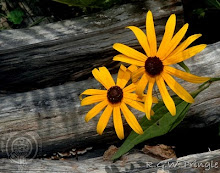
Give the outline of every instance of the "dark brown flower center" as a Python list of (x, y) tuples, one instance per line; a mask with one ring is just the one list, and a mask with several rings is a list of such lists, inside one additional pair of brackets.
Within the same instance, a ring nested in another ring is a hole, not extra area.
[(145, 69), (148, 74), (152, 76), (155, 76), (159, 74), (163, 71), (163, 64), (161, 60), (157, 57), (156, 56), (154, 57), (149, 57), (145, 62)]
[(107, 92), (107, 97), (109, 102), (113, 104), (115, 104), (121, 102), (121, 101), (123, 97), (123, 93), (122, 89), (118, 86), (114, 86), (110, 88), (109, 88)]

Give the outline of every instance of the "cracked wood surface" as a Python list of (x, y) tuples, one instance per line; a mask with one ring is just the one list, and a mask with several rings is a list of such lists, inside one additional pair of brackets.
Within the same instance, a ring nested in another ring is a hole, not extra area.
[(160, 160), (142, 153), (138, 152), (134, 152), (127, 155), (122, 157), (122, 159), (115, 162), (109, 161), (104, 161), (102, 157), (91, 158), (89, 159), (76, 161), (74, 160), (50, 160), (46, 159), (44, 160), (36, 159), (30, 160), (26, 159), (26, 164), (19, 164), (19, 160), (13, 160), (14, 162), (8, 159), (0, 159), (0, 171), (6, 171), (10, 173), (19, 171), (31, 173), (50, 172), (65, 172), (72, 173), (70, 172), (87, 173), (87, 172), (94, 173), (129, 173), (133, 172), (144, 173), (198, 173), (206, 172), (211, 173), (218, 173), (220, 170), (220, 150), (213, 151), (203, 153), (194, 154), (174, 159)]
[(62, 84), (69, 81), (80, 79), (84, 76), (89, 74), (94, 67), (103, 66), (115, 66), (116, 62), (113, 64), (112, 58), (117, 53), (112, 47), (113, 43), (120, 42), (141, 49), (133, 33), (129, 29), (125, 29), (126, 26), (133, 25), (140, 27), (145, 30), (145, 18), (148, 10), (153, 11), (158, 39), (159, 42), (163, 35), (165, 23), (169, 16), (174, 12), (177, 16), (177, 29), (183, 25), (183, 8), (180, 0), (166, 0), (168, 1), (158, 0), (156, 1), (148, 0), (146, 1), (135, 1), (132, 3), (112, 7), (111, 9), (87, 16), (78, 17), (71, 20), (67, 20), (42, 26), (38, 26), (26, 29), (8, 30), (0, 31), (0, 90), (4, 90), (12, 92), (24, 91)]
[[(92, 119), (89, 123), (85, 123), (84, 117), (91, 108), (93, 106), (85, 106), (81, 107), (79, 97), (80, 93), (89, 88), (101, 88), (100, 84), (95, 79), (89, 79), (77, 82), (72, 82), (63, 85), (21, 93), (14, 94), (3, 97), (0, 97), (0, 139), (5, 143), (12, 138), (21, 135), (21, 136), (32, 132), (39, 136), (40, 141), (42, 144), (42, 153), (50, 153), (54, 152), (79, 146), (92, 146), (104, 143), (111, 143), (116, 139), (118, 140), (113, 128), (112, 120), (111, 119), (103, 135), (99, 136), (96, 132), (96, 126), (99, 116)], [(197, 96), (186, 117), (180, 126), (187, 128), (199, 128), (215, 124), (220, 122), (220, 118), (219, 114), (220, 110), (220, 97), (219, 82), (213, 82), (210, 87)], [(220, 62), (220, 42), (210, 45), (208, 45), (206, 49), (186, 62), (190, 69), (192, 74), (203, 76), (218, 77), (220, 76), (219, 64)], [(190, 92), (194, 91), (199, 85), (178, 80)], [(11, 148), (10, 145), (2, 145), (1, 149), (2, 149), (1, 155), (6, 157), (6, 151), (10, 152)], [(135, 114), (140, 119), (144, 114), (136, 111)], [(126, 134), (129, 132), (130, 128), (125, 129)]]
[[(173, 13), (177, 14), (177, 28), (183, 25), (183, 11), (180, 0), (170, 0), (166, 1), (160, 0), (154, 1), (148, 0), (112, 7), (114, 8), (88, 16), (84, 16), (70, 20), (27, 29), (15, 30), (9, 30), (0, 32), (0, 91), (5, 90), (12, 93), (23, 91), (23, 93), (12, 94), (0, 97), (0, 121), (1, 157), (8, 157), (8, 153), (12, 152), (12, 142), (18, 138), (27, 137), (32, 146), (38, 144), (41, 149), (43, 154), (56, 152), (78, 147), (94, 146), (113, 142), (114, 140), (118, 140), (113, 128), (112, 120), (111, 119), (103, 135), (99, 136), (96, 132), (97, 116), (88, 123), (85, 123), (84, 119), (85, 115), (92, 106), (80, 107), (79, 94), (89, 88), (100, 88), (100, 85), (93, 79), (89, 79), (76, 82), (63, 83), (74, 80), (86, 78), (84, 76), (91, 75), (91, 70), (96, 67), (105, 65), (109, 67), (116, 68), (116, 64), (112, 62), (112, 58), (117, 52), (112, 49), (112, 45), (116, 42), (121, 42), (140, 50), (140, 46), (131, 31), (125, 29), (126, 26), (134, 25), (145, 29), (145, 18), (146, 12), (150, 9), (153, 13), (155, 21), (158, 39), (160, 41), (164, 31), (164, 26), (169, 15)], [(146, 168), (142, 165), (153, 158), (137, 153), (134, 155), (129, 155), (127, 162), (119, 161), (114, 164), (111, 162), (103, 162), (101, 157), (78, 162), (72, 161), (30, 160), (31, 166), (27, 164), (23, 171), (36, 172), (66, 171), (67, 172), (82, 171), (97, 172), (100, 168), (100, 172), (125, 171), (126, 166), (128, 173), (132, 164), (135, 163), (134, 171), (146, 172)], [(219, 109), (220, 99), (219, 82), (215, 82), (207, 89), (197, 96), (186, 117), (178, 128), (200, 128), (213, 125), (220, 122)], [(192, 58), (186, 61), (192, 73), (201, 76), (220, 77), (219, 67), (220, 59), (220, 41), (207, 47), (204, 51)], [(192, 162), (196, 160), (204, 163), (214, 161), (219, 162), (219, 150), (216, 151), (178, 158)], [(10, 160), (6, 159), (0, 159), (0, 171), (14, 172), (24, 168), (19, 165), (14, 163)], [(178, 80), (187, 90), (191, 92), (196, 89), (197, 85)], [(184, 171), (188, 173), (199, 171), (204, 168), (199, 169), (189, 168)], [(139, 112), (134, 113), (140, 118), (145, 115)], [(181, 169), (172, 168), (169, 172), (181, 171)], [(126, 124), (125, 132), (127, 135), (130, 129)], [(151, 169), (147, 169), (150, 172), (159, 170), (155, 167)], [(134, 163), (137, 160), (141, 160), (142, 162)], [(155, 164), (159, 160), (152, 160)], [(44, 89), (32, 90), (36, 88), (42, 88)], [(218, 169), (212, 169), (214, 173)], [(121, 166), (125, 163), (125, 167)]]

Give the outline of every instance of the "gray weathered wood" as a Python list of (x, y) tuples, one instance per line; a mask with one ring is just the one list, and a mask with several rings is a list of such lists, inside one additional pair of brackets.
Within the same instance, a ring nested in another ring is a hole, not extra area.
[(203, 172), (214, 173), (218, 173), (220, 170), (220, 150), (214, 150), (216, 151), (205, 152), (207, 153), (194, 154), (183, 157), (176, 159), (170, 159), (162, 161), (142, 153), (138, 152), (133, 153), (125, 156), (120, 160), (119, 160), (114, 163), (111, 161), (104, 161), (102, 157), (92, 158), (85, 160), (73, 161), (75, 160), (49, 160), (47, 159), (43, 160), (37, 159), (31, 160), (25, 159), (25, 164), (19, 164), (19, 160), (0, 159), (0, 171), (9, 173), (19, 171), (23, 172), (36, 173), (41, 172), (45, 173), (50, 172), (65, 172), (72, 173), (70, 172), (87, 173), (87, 172), (94, 173), (129, 173), (133, 172), (146, 173), (174, 173), (178, 172), (183, 173), (199, 173)]
[(15, 91), (25, 91), (37, 88), (43, 88), (46, 86), (52, 86), (69, 81), (77, 79), (86, 74), (89, 74), (93, 67), (106, 65), (110, 66), (113, 63), (112, 58), (117, 53), (111, 46), (116, 42), (122, 42), (140, 49), (140, 47), (134, 35), (129, 29), (125, 29), (126, 26), (135, 25), (144, 29), (146, 13), (149, 9), (153, 11), (158, 39), (160, 41), (163, 34), (166, 21), (171, 13), (177, 14), (177, 28), (183, 25), (183, 9), (180, 0), (175, 1), (171, 0), (165, 1), (161, 0), (155, 1), (148, 0), (146, 1), (136, 1), (132, 3), (113, 7), (114, 8), (88, 16), (84, 16), (56, 23), (49, 24), (42, 26), (38, 26), (28, 29), (8, 30), (0, 32), (0, 90)]
[[(85, 123), (84, 118), (86, 114), (92, 106), (87, 106), (81, 107), (79, 97), (80, 93), (89, 88), (99, 88), (101, 87), (99, 83), (93, 79), (90, 79), (79, 82), (74, 82), (59, 86), (36, 90), (29, 92), (14, 94), (4, 97), (0, 97), (0, 137), (2, 144), (1, 151), (2, 156), (7, 154), (7, 149), (10, 153), (12, 149), (7, 141), (11, 141), (15, 138), (26, 134), (32, 132), (36, 134), (37, 142), (42, 144), (41, 148), (43, 153), (50, 153), (75, 147), (98, 145), (104, 142), (113, 142), (117, 138), (114, 131), (112, 121), (109, 122), (109, 126), (101, 137), (96, 132), (96, 126), (99, 115), (93, 119), (88, 123)], [(220, 99), (219, 82), (214, 82), (210, 87), (201, 93), (197, 97), (188, 114), (188, 117), (183, 122), (181, 126), (188, 127), (202, 127), (220, 122), (220, 106)], [(220, 73), (219, 65), (220, 63), (220, 42), (210, 45), (203, 51), (186, 62), (193, 74), (202, 76), (219, 77)], [(191, 93), (198, 85), (193, 84), (181, 81), (181, 84)], [(140, 118), (145, 115), (139, 112), (134, 113)], [(128, 128), (125, 132), (129, 132)]]

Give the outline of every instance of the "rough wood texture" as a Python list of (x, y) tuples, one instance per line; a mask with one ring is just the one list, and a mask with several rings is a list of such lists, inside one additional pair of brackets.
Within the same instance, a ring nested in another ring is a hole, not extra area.
[[(98, 120), (97, 116), (88, 123), (85, 123), (84, 118), (86, 113), (90, 110), (91, 106), (87, 106), (81, 107), (79, 97), (80, 93), (89, 88), (99, 88), (100, 86), (98, 82), (93, 79), (88, 80), (80, 81), (54, 87), (46, 88), (24, 93), (15, 94), (4, 97), (0, 97), (0, 139), (2, 139), (1, 155), (6, 155), (7, 151), (10, 152), (12, 149), (7, 141), (13, 141), (13, 136), (18, 137), (30, 132), (34, 132), (35, 134), (39, 135), (39, 139), (38, 143), (42, 143), (42, 149), (43, 153), (49, 153), (80, 146), (97, 145), (106, 142), (111, 142), (117, 138), (113, 129), (113, 127), (111, 120), (108, 127), (105, 131), (103, 136), (99, 136), (96, 132), (96, 125)], [(188, 117), (183, 121), (182, 126), (187, 127), (202, 127), (214, 124), (220, 122), (220, 99), (219, 82), (214, 82), (210, 87), (201, 93), (197, 97), (188, 114)], [(186, 62), (190, 68), (192, 73), (202, 76), (220, 77), (220, 71), (219, 67), (220, 59), (220, 42), (210, 45), (202, 52)], [(181, 83), (190, 92), (194, 90), (197, 86), (197, 85), (181, 81)], [(143, 113), (137, 112), (135, 113), (139, 118), (143, 116)]]
[(183, 9), (180, 0), (170, 0), (166, 1), (160, 0), (156, 1), (149, 0), (145, 1), (135, 1), (131, 4), (116, 6), (111, 9), (89, 16), (84, 16), (70, 20), (50, 24), (43, 26), (39, 26), (28, 29), (10, 30), (0, 31), (0, 90), (15, 91), (26, 91), (31, 89), (40, 88), (57, 85), (68, 81), (77, 79), (86, 74), (89, 74), (93, 67), (113, 64), (112, 58), (117, 52), (113, 50), (112, 45), (116, 42), (122, 42), (140, 48), (140, 47), (134, 35), (129, 29), (125, 29), (126, 26), (135, 25), (144, 29), (146, 13), (149, 9), (153, 11), (158, 39), (160, 41), (164, 30), (164, 26), (170, 14), (174, 13), (177, 14), (177, 28), (183, 25)]
[(200, 173), (204, 172), (213, 173), (218, 173), (220, 170), (220, 150), (217, 150), (204, 153), (190, 155), (176, 159), (170, 159), (161, 161), (150, 156), (140, 153), (134, 153), (126, 155), (123, 159), (119, 160), (114, 163), (111, 161), (103, 161), (102, 157), (93, 158), (81, 161), (67, 160), (41, 160), (37, 159), (31, 160), (26, 159), (26, 164), (18, 164), (19, 160), (0, 159), (0, 171), (9, 172), (9, 173), (19, 171), (32, 173), (31, 172), (37, 173), (40, 172), (65, 172), (72, 173), (70, 172), (87, 173), (87, 172), (94, 173), (132, 173), (130, 172), (147, 173)]

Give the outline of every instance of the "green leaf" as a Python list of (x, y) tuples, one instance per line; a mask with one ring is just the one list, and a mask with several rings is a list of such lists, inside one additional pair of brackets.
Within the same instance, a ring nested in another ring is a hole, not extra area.
[(167, 109), (163, 102), (160, 102), (153, 107), (154, 112), (155, 112), (154, 116), (152, 116), (151, 120), (149, 120), (145, 117), (143, 117), (140, 123), (144, 131), (144, 135), (140, 135), (132, 131), (123, 144), (112, 158), (114, 160), (120, 157), (131, 149), (136, 145), (142, 142), (152, 138), (166, 134), (179, 124), (184, 117), (186, 112), (190, 105), (190, 104), (184, 101), (183, 101), (179, 98), (174, 98), (174, 101), (176, 105), (176, 111), (177, 111), (175, 116), (172, 116)]
[(22, 20), (23, 22), (23, 18), (24, 14), (23, 11), (22, 11), (18, 9), (12, 11), (11, 10), (7, 16), (8, 20), (14, 24), (21, 24)]
[(220, 9), (220, 2), (217, 0), (206, 0), (206, 2), (205, 0), (206, 4), (211, 6), (212, 7), (216, 7), (214, 8)]
[(193, 9), (193, 14), (195, 14), (199, 17), (197, 18), (204, 18), (206, 13), (206, 11), (207, 9), (202, 8), (198, 8), (194, 10)]
[[(132, 131), (125, 141), (119, 149), (115, 154), (112, 159), (114, 160), (117, 159), (126, 153), (136, 145), (142, 142), (155, 137), (163, 135), (169, 132), (175, 128), (184, 118), (191, 104), (184, 101), (178, 97), (174, 96), (172, 97), (175, 103), (176, 107), (176, 115), (174, 116), (171, 115), (162, 101), (161, 101), (153, 107), (154, 112), (155, 112), (154, 116), (152, 116), (151, 120), (148, 120), (145, 115), (140, 122), (140, 124), (144, 131), (144, 134), (140, 135)], [(212, 78), (208, 81), (203, 84), (195, 91), (191, 94), (194, 98), (202, 91), (209, 87), (212, 82), (219, 80), (219, 78)]]

